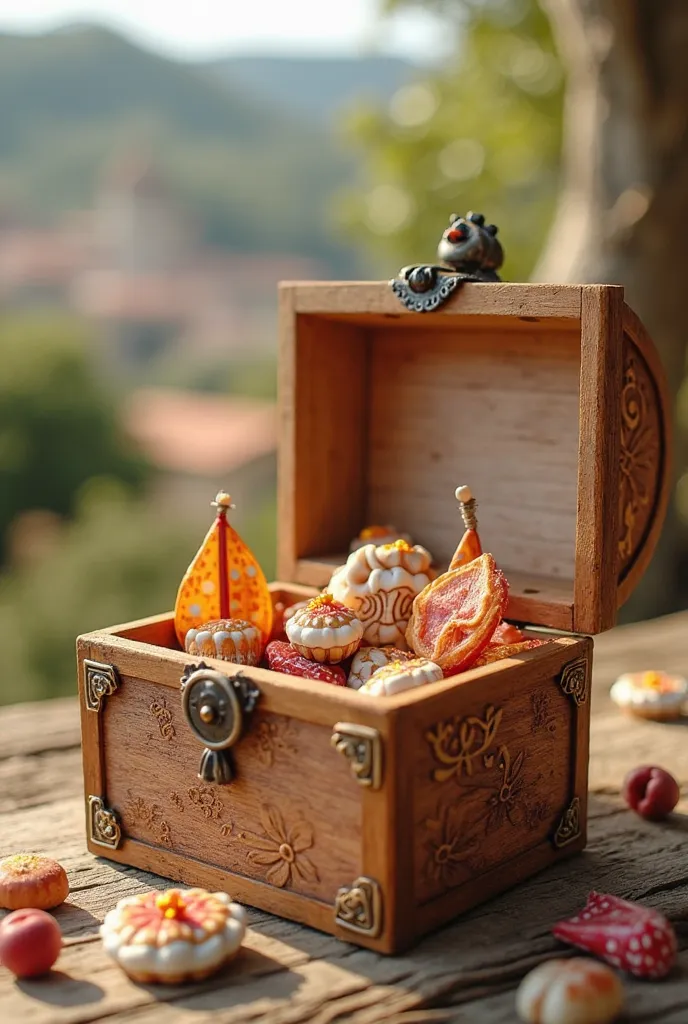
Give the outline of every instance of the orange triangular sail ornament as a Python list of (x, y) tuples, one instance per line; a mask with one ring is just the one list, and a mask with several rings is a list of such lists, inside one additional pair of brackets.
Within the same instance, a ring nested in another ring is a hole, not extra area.
[(220, 491), (212, 505), (217, 508), (217, 515), (202, 545), (182, 579), (176, 599), (174, 617), (177, 637), (182, 647), (188, 630), (213, 620), (234, 618), (248, 620), (260, 628), (265, 644), (270, 637), (273, 613), (271, 597), (264, 574), (254, 555), (227, 521), (227, 512), (234, 507), (228, 494)]
[(457, 488), (455, 494), (458, 501), (465, 528), (465, 532), (455, 552), (449, 567), (450, 571), (457, 569), (472, 561), (483, 553), (477, 530), (477, 522), (476, 511), (477, 503), (469, 487), (464, 485)]

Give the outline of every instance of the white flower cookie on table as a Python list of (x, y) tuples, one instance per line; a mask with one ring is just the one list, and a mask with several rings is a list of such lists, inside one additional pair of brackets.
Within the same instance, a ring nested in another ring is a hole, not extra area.
[(637, 716), (652, 720), (663, 721), (674, 720), (681, 716), (683, 706), (688, 698), (688, 682), (685, 678), (658, 671), (648, 671), (635, 673), (627, 673), (620, 676), (611, 687), (610, 697), (619, 707)]
[(336, 599), (354, 611), (364, 626), (363, 642), (373, 647), (394, 646), (407, 651), (406, 631), (414, 598), (432, 581), (431, 557), (428, 551), (419, 545), (412, 546), (402, 539), (383, 545), (368, 544), (352, 553), (344, 566), (337, 569), (333, 575), (328, 588)]
[(370, 678), (375, 671), (393, 661), (400, 662), (408, 661), (415, 657), (413, 653), (390, 646), (380, 648), (374, 647), (361, 647), (353, 657), (347, 681), (348, 686), (355, 689), (360, 689)]
[(375, 696), (390, 696), (407, 690), (443, 679), (443, 671), (438, 665), (424, 658), (413, 658), (407, 661), (393, 661), (375, 671), (366, 683), (359, 689), (359, 693)]
[(322, 663), (335, 664), (351, 656), (359, 648), (363, 634), (363, 625), (352, 610), (333, 598), (332, 594), (324, 593), (310, 600), (306, 606), (298, 610), (285, 624), (285, 631), (292, 646), (300, 654), (308, 659)]
[(105, 951), (111, 956), (130, 978), (138, 982), (175, 984), (187, 981), (196, 981), (210, 976), (238, 953), (246, 932), (246, 911), (225, 893), (211, 893), (199, 888), (187, 890), (171, 889), (164, 892), (154, 891), (124, 898), (106, 915), (100, 931)]

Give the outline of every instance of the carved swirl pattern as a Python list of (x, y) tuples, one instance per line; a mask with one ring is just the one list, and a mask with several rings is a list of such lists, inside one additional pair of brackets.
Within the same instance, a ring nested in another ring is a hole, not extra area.
[(662, 433), (658, 399), (653, 381), (645, 361), (635, 346), (626, 338), (624, 353), (623, 382), (621, 402), (620, 470), (618, 555), (619, 561), (619, 577), (623, 578), (643, 540), (651, 520), (661, 483), (663, 450)]
[[(538, 799), (539, 784), (543, 776), (526, 772), (526, 750), (512, 752), (506, 742), (498, 742), (498, 734), (504, 711), (488, 705), (483, 716), (454, 717), (436, 724), (426, 735), (434, 760), (440, 765), (432, 771), (432, 780), (442, 783), (452, 778), (467, 793), (480, 794), (477, 816), (473, 799), (470, 805), (454, 796), (447, 802), (440, 802), (434, 815), (424, 821), (426, 858), (423, 875), (432, 888), (448, 889), (464, 883), (468, 878), (483, 869), (483, 849), (485, 836), (504, 827), (536, 829), (552, 818), (553, 810), (548, 800)], [(531, 732), (544, 729), (551, 733), (555, 732), (555, 721), (546, 695), (538, 693), (531, 700), (532, 715)]]
[(150, 710), (157, 722), (160, 734), (165, 740), (170, 741), (177, 735), (172, 720), (172, 714), (168, 707), (165, 698), (153, 701), (150, 706)]
[(128, 790), (129, 802), (128, 811), (131, 818), (145, 826), (159, 843), (168, 847), (172, 845), (170, 824), (164, 819), (162, 807), (155, 803), (149, 803), (142, 798), (135, 796)]

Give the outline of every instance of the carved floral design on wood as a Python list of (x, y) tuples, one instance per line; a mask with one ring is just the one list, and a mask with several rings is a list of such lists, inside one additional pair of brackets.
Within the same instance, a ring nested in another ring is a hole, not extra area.
[(220, 821), (224, 810), (224, 805), (215, 792), (208, 786), (201, 785), (196, 787), (189, 788), (188, 792), (188, 796), (190, 800), (202, 813), (205, 818)]
[[(527, 760), (525, 749), (512, 751), (506, 743), (498, 743), (498, 733), (503, 715), (503, 710), (488, 705), (483, 716), (456, 716), (438, 723), (424, 734), (438, 766), (432, 770), (432, 780), (441, 783), (453, 778), (466, 796), (457, 798), (454, 787), (449, 803), (439, 803), (436, 815), (424, 821), (427, 856), (424, 868), (425, 877), (432, 884), (447, 889), (457, 886), (484, 868), (481, 857), (481, 837), (505, 827), (535, 829), (552, 817), (552, 809), (546, 800), (537, 799), (538, 784), (543, 775), (528, 778), (525, 771)], [(548, 694), (538, 690), (531, 697), (531, 733), (544, 728), (552, 735), (556, 726)], [(477, 800), (470, 798), (469, 794), (476, 794)]]
[(297, 754), (299, 750), (295, 744), (297, 735), (289, 719), (264, 720), (258, 724), (256, 735), (258, 743), (258, 758), (265, 767), (272, 767), (278, 752)]
[(319, 882), (319, 876), (316, 867), (306, 852), (314, 845), (314, 835), (312, 827), (303, 819), (298, 820), (291, 825), (287, 825), (281, 812), (275, 806), (263, 805), (260, 812), (261, 833), (241, 832), (237, 836), (249, 849), (247, 856), (249, 862), (254, 865), (266, 868), (266, 881), (278, 887), (284, 887), (297, 881), (306, 882)]
[(624, 353), (623, 384), (621, 403), (619, 522), (619, 539), (618, 544), (619, 562), (622, 569), (629, 563), (641, 540), (652, 511), (658, 479), (660, 459), (660, 427), (656, 405), (649, 397), (650, 391), (654, 386), (644, 361), (634, 345), (627, 342)]
[(502, 709), (497, 710), (492, 706), (488, 706), (483, 719), (476, 716), (461, 717), (457, 716), (439, 723), (426, 733), (426, 738), (432, 749), (435, 758), (443, 767), (435, 769), (432, 778), (438, 782), (443, 782), (455, 775), (457, 782), (463, 773), (469, 776), (473, 775), (476, 759), (485, 754), (494, 741), (503, 713)]
[(172, 721), (172, 714), (167, 705), (167, 701), (164, 697), (159, 700), (154, 700), (150, 705), (150, 710), (157, 722), (160, 734), (165, 740), (170, 741), (177, 735)]
[(424, 821), (427, 837), (426, 847), (428, 854), (425, 864), (425, 875), (430, 882), (441, 885), (448, 889), (460, 884), (473, 874), (475, 866), (472, 862), (474, 855), (479, 852), (479, 841), (476, 835), (471, 836), (467, 834), (464, 820), (466, 812), (459, 800), (445, 805), (440, 804), (435, 816)]
[(153, 834), (159, 843), (168, 847), (172, 845), (170, 825), (163, 817), (164, 813), (162, 808), (156, 803), (149, 803), (142, 798), (134, 796), (131, 791), (128, 791), (129, 801), (128, 811), (131, 818), (147, 827)]

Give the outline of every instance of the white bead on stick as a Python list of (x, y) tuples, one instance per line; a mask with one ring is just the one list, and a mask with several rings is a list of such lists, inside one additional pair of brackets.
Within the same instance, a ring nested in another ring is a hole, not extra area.
[(455, 496), (460, 504), (460, 509), (466, 530), (477, 530), (477, 518), (476, 513), (477, 503), (470, 488), (466, 485), (459, 485), (455, 491)]

